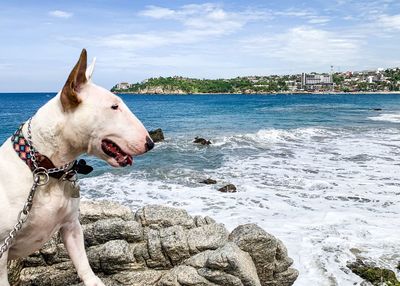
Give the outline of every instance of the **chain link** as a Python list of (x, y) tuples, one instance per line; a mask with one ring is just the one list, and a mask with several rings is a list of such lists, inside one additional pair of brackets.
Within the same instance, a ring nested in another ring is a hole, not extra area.
[(13, 242), (15, 238), (18, 231), (22, 228), (23, 224), (27, 221), (30, 211), (31, 210), (36, 189), (39, 186), (40, 182), (40, 178), (41, 177), (36, 174), (34, 176), (34, 181), (32, 186), (28, 197), (27, 200), (24, 205), (23, 209), (19, 212), (18, 216), (17, 223), (10, 232), (6, 239), (5, 239), (3, 244), (0, 248), (0, 260), (2, 256), (8, 249)]
[(37, 160), (32, 142), (31, 129), (31, 122), (32, 118), (30, 118), (27, 123), (28, 123), (27, 132), (27, 142), (30, 150), (29, 153), (34, 166), (33, 175), (33, 184), (30, 191), (27, 199), (22, 210), (19, 212), (16, 225), (13, 228), (0, 247), (0, 260), (3, 255), (9, 248), (13, 242), (18, 232), (22, 227), (23, 225), (28, 219), (33, 203), (34, 196), (36, 191), (37, 187), (46, 185), (49, 181), (49, 174), (53, 173), (62, 172), (68, 173), (70, 168), (75, 164), (75, 161), (70, 162), (58, 168), (46, 169), (38, 166)]
[(27, 131), (27, 135), (26, 139), (29, 147), (29, 153), (31, 157), (31, 160), (34, 166), (34, 169), (37, 169), (38, 167), (37, 161), (36, 158), (35, 153), (32, 142), (31, 129), (31, 124), (32, 116), (28, 121)]

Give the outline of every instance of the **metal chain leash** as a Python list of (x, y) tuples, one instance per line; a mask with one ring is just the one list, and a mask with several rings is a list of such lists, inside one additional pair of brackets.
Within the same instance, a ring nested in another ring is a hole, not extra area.
[(24, 205), (23, 209), (19, 212), (17, 220), (17, 223), (10, 232), (6, 239), (5, 239), (3, 244), (0, 248), (0, 260), (2, 256), (8, 249), (13, 242), (18, 231), (22, 228), (23, 224), (27, 221), (30, 211), (32, 207), (33, 200), (35, 193), (36, 189), (40, 184), (41, 186), (40, 180), (40, 176), (37, 172), (34, 176), (34, 181), (32, 186), (27, 200)]
[(34, 166), (33, 175), (33, 184), (23, 208), (19, 213), (17, 218), (17, 222), (4, 241), (0, 248), (0, 260), (3, 255), (9, 248), (13, 242), (17, 234), (21, 229), (23, 225), (28, 219), (33, 203), (34, 196), (36, 191), (37, 187), (46, 185), (49, 181), (49, 174), (58, 172), (62, 171), (67, 174), (70, 167), (74, 165), (75, 161), (70, 162), (59, 168), (48, 169), (41, 167), (39, 167), (37, 161), (32, 143), (31, 128), (31, 117), (28, 121), (27, 141), (30, 150), (29, 153)]

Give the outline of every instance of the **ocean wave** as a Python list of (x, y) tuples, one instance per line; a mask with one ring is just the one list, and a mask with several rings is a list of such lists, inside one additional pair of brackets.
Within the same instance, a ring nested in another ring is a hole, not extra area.
[(337, 135), (337, 131), (330, 130), (324, 128), (310, 127), (308, 128), (284, 129), (262, 129), (254, 133), (239, 134), (231, 136), (227, 136), (220, 138), (216, 138), (214, 146), (219, 146), (226, 147), (230, 145), (233, 147), (259, 147), (283, 143), (293, 143), (312, 140), (318, 141)]
[(380, 114), (382, 115), (372, 117), (368, 117), (368, 119), (376, 121), (382, 121), (396, 123), (400, 123), (400, 114)]

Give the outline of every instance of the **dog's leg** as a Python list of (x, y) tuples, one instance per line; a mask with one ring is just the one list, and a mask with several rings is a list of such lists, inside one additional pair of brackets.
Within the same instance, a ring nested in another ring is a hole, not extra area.
[(8, 255), (8, 251), (6, 251), (3, 255), (1, 259), (0, 260), (0, 285), (3, 286), (8, 286), (10, 285), (8, 281), (7, 266)]
[(79, 221), (76, 219), (71, 222), (64, 225), (61, 229), (62, 238), (65, 246), (72, 261), (77, 271), (79, 276), (83, 281), (85, 286), (105, 286), (99, 278), (95, 275), (90, 266), (88, 260), (85, 250), (84, 245), (83, 234), (81, 226)]

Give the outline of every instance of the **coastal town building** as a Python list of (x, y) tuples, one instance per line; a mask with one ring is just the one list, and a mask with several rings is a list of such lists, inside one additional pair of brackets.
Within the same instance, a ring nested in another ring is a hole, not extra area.
[(332, 74), (316, 74), (314, 73), (310, 74), (302, 73), (301, 78), (301, 88), (304, 90), (319, 90), (323, 89), (326, 90), (326, 87), (330, 87), (333, 86), (333, 79)]
[(116, 86), (116, 88), (122, 90), (126, 90), (130, 88), (131, 84), (130, 84), (127, 82), (120, 82), (122, 83), (118, 83)]

